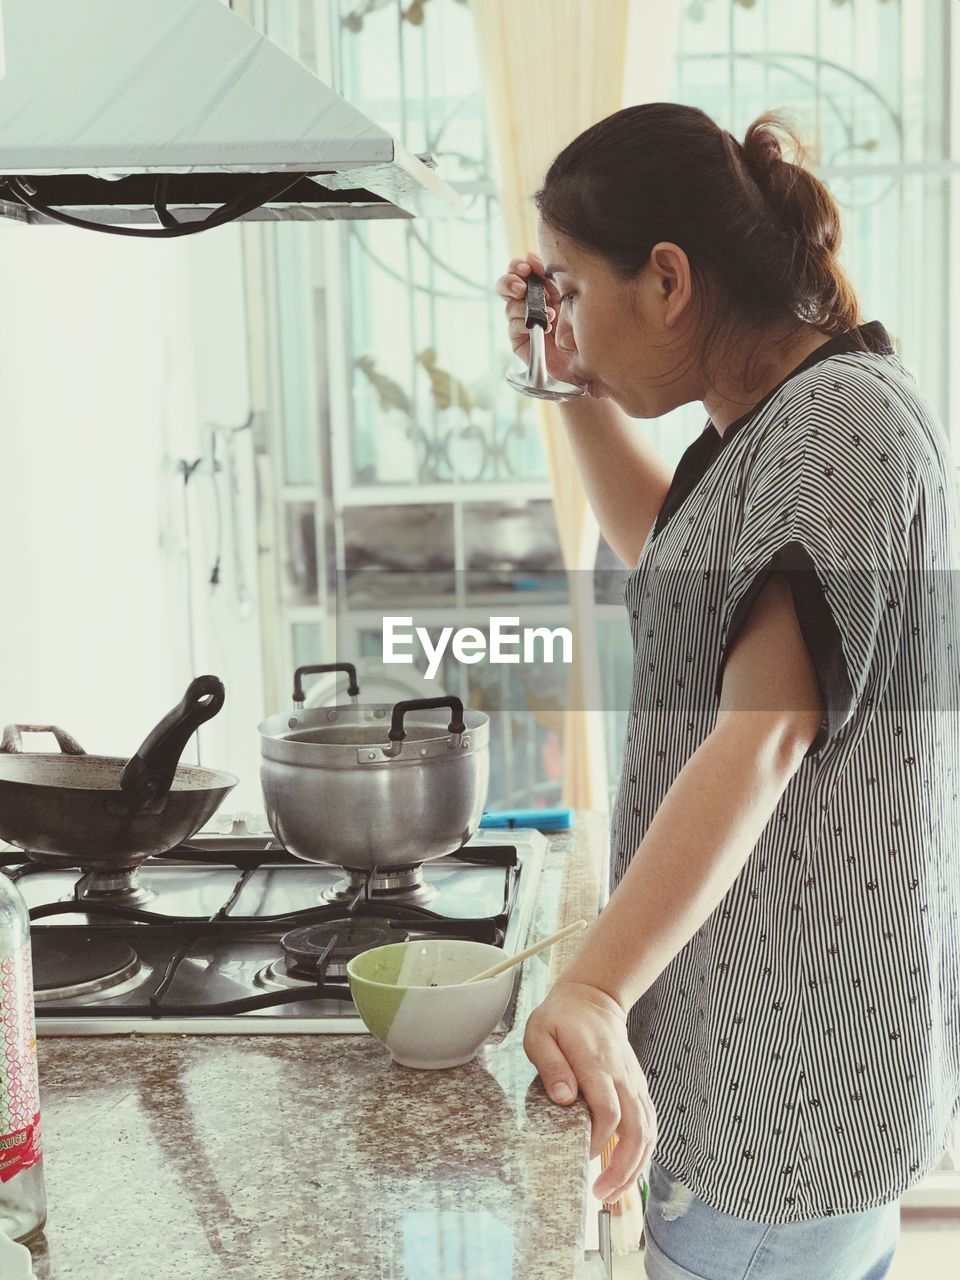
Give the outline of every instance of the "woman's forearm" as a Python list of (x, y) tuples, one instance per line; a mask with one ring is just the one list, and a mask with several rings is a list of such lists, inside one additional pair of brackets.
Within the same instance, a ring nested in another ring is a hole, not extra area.
[(606, 992), (628, 1011), (716, 908), (736, 878), (768, 822), (797, 765), (797, 758), (776, 749), (760, 724), (732, 718), (718, 725), (688, 760), (664, 798), (620, 883), (587, 933), (578, 955), (556, 980), (583, 983)]
[(625, 415), (612, 400), (586, 397), (561, 403), (559, 407), (585, 490), (604, 538), (628, 569), (635, 568), (649, 530), (654, 523), (671, 484), (672, 472), (636, 422)]

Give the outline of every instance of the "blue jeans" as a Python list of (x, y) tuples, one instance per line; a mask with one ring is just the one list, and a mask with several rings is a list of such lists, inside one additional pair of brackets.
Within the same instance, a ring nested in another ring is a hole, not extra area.
[(872, 1210), (782, 1224), (767, 1224), (734, 1217), (708, 1206), (656, 1164), (651, 1162), (648, 1197), (644, 1217), (644, 1262), (647, 1280), (813, 1280), (881, 1280), (888, 1275), (899, 1238), (899, 1199)]

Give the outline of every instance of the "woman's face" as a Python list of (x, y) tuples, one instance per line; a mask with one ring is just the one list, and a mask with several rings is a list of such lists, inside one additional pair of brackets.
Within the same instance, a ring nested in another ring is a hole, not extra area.
[(685, 253), (673, 244), (662, 243), (655, 246), (645, 267), (636, 278), (623, 282), (604, 261), (541, 221), (538, 231), (541, 257), (563, 300), (554, 323), (556, 344), (569, 356), (578, 382), (588, 383), (588, 394), (611, 397), (627, 415), (638, 418), (655, 418), (681, 405), (703, 397), (703, 386), (690, 355), (692, 315), (689, 268)]

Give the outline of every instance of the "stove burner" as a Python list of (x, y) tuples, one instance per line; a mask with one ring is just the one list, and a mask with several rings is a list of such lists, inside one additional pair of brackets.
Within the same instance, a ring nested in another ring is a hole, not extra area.
[(321, 893), (321, 901), (335, 905), (345, 905), (354, 902), (358, 896), (425, 907), (437, 897), (438, 889), (426, 883), (423, 873), (423, 863), (406, 866), (380, 868), (372, 877), (367, 871), (345, 867), (346, 878), (338, 881)]
[(327, 976), (346, 975), (346, 964), (355, 956), (375, 947), (405, 940), (407, 935), (402, 931), (348, 917), (298, 929), (285, 934), (280, 940), (285, 959), (285, 967), (288, 974), (316, 981), (317, 963), (332, 936), (336, 935), (336, 941), (326, 966)]
[(323, 968), (322, 982), (343, 983), (347, 981), (346, 965), (354, 956), (374, 947), (407, 940), (409, 934), (402, 928), (360, 921), (352, 916), (309, 926), (288, 932), (279, 939), (284, 956), (258, 972), (254, 979), (256, 985), (265, 989), (292, 988), (318, 982), (317, 962), (333, 933), (337, 934), (337, 940)]
[(108, 902), (118, 905), (141, 908), (157, 897), (156, 892), (140, 884), (139, 867), (100, 869), (84, 869), (85, 873), (76, 884), (75, 897), (84, 902)]
[(142, 966), (134, 950), (121, 940), (94, 934), (64, 939), (57, 937), (55, 930), (32, 930), (32, 951), (35, 1000), (39, 1003), (99, 995), (108, 997), (120, 994), (121, 983), (127, 991), (145, 980), (150, 971)]

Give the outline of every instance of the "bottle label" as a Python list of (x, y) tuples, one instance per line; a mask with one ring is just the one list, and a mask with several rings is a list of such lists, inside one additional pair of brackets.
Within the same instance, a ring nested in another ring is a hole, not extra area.
[(0, 961), (0, 1006), (3, 1040), (0, 1050), (0, 1182), (6, 1183), (19, 1172), (37, 1163), (42, 1153), (40, 1130), (39, 1097), (30, 941)]

